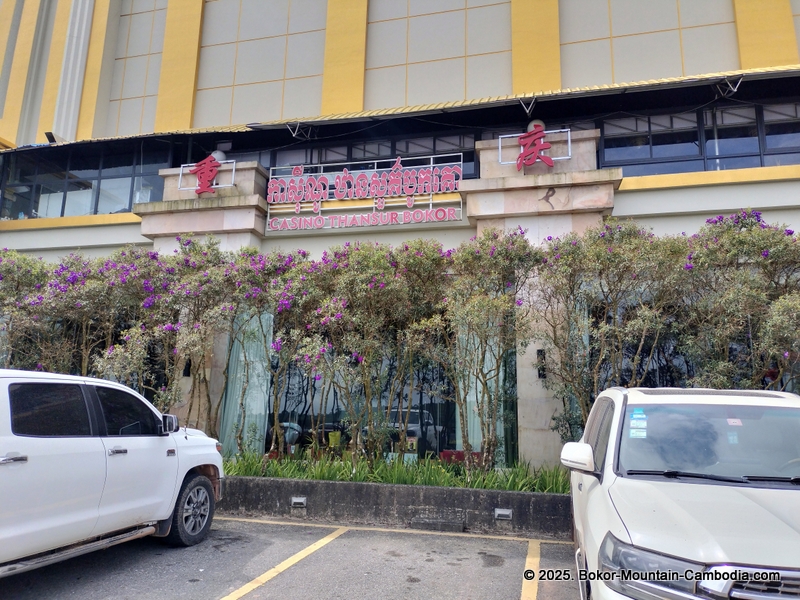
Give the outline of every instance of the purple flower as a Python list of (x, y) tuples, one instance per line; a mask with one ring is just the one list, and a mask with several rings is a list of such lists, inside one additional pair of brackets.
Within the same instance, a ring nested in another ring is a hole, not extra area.
[(766, 249), (761, 252), (762, 257), (767, 258), (769, 257), (769, 250)]
[(789, 353), (790, 352), (786, 351), (783, 354), (784, 358), (788, 359), (789, 357)]
[(784, 233), (788, 236), (792, 236), (794, 233), (795, 232), (791, 229), (786, 229)]
[(315, 380), (317, 380), (317, 381), (321, 379), (322, 378), (320, 374), (316, 374), (315, 376)]
[(688, 271), (693, 269), (693, 264), (689, 263), (686, 263), (684, 267), (684, 269)]
[(516, 301), (516, 305), (518, 306), (522, 306), (523, 302), (521, 299), (517, 299)]

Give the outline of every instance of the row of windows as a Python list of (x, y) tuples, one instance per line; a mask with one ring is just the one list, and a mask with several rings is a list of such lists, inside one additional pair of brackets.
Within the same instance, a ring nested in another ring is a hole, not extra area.
[(800, 105), (793, 103), (760, 106), (738, 105), (720, 108), (708, 108), (690, 112), (668, 115), (634, 116), (605, 120), (597, 124), (601, 129), (601, 142), (599, 154), (601, 168), (622, 166), (624, 176), (630, 176), (710, 170), (720, 170), (793, 164), (800, 164)]
[(130, 211), (132, 203), (162, 200), (163, 180), (158, 174), (159, 169), (171, 166), (173, 147), (171, 141), (152, 138), (147, 140), (89, 144), (78, 146), (45, 148), (35, 151), (7, 153), (3, 156), (5, 164), (0, 175), (2, 202), (0, 209), (0, 220), (110, 214)]
[[(622, 167), (624, 176), (757, 167), (800, 163), (800, 103), (764, 105), (737, 104), (662, 115), (634, 115), (565, 124), (547, 123), (547, 129), (569, 128), (573, 130), (600, 129), (601, 135), (598, 150), (598, 168)], [(161, 201), (164, 183), (157, 170), (202, 159), (209, 151), (187, 139), (154, 138), (46, 148), (0, 155), (0, 220), (104, 214), (130, 211), (134, 203)], [(406, 166), (413, 166), (415, 157), (462, 155), (464, 178), (478, 177), (475, 140), (493, 138), (502, 133), (519, 133), (518, 128), (505, 131), (456, 133), (409, 138), (381, 139), (312, 147), (291, 146), (273, 150), (228, 151), (228, 158), (240, 161), (256, 161), (266, 168), (302, 165), (330, 165), (331, 170), (351, 169), (380, 168), (398, 156), (407, 158)]]

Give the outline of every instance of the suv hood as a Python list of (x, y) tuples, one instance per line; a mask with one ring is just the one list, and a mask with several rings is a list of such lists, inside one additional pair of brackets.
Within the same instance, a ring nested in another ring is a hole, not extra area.
[(791, 568), (796, 568), (800, 563), (800, 489), (782, 489), (681, 482), (626, 478), (617, 478), (609, 490), (609, 495), (635, 546), (706, 564), (723, 563)]

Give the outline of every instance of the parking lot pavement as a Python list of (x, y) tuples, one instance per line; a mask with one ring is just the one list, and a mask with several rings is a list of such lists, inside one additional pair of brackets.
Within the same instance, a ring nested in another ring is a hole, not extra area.
[(315, 598), (376, 597), (384, 599), (520, 599), (573, 600), (579, 596), (575, 582), (526, 581), (522, 574), (527, 569), (573, 569), (572, 548), (569, 544), (512, 537), (439, 533), (261, 519), (249, 519), (220, 515), (216, 518), (208, 541), (187, 549), (165, 547), (156, 539), (146, 538), (33, 571), (0, 580), (0, 598), (19, 600), (63, 599), (198, 600), (255, 600), (300, 597)]

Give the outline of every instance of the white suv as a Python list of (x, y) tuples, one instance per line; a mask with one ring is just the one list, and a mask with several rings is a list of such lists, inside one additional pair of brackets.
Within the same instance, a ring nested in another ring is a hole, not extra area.
[(572, 470), (571, 479), (577, 564), (583, 599), (741, 599), (800, 598), (800, 397), (791, 393), (755, 391), (722, 391), (699, 389), (612, 389), (600, 394), (589, 415), (582, 441), (564, 445), (560, 461)]
[(176, 416), (160, 414), (148, 401), (125, 386), (98, 379), (0, 369), (0, 578), (146, 535), (165, 537), (169, 543), (189, 546), (206, 538), (213, 518), (215, 502), (220, 499), (223, 473), (219, 444), (200, 431), (178, 427)]

